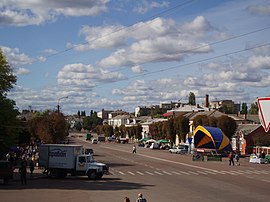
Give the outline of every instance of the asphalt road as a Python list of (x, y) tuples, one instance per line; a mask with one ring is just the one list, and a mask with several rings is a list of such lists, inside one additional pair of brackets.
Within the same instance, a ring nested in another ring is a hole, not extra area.
[(171, 154), (167, 151), (153, 150), (146, 148), (137, 147), (137, 153), (132, 155), (132, 148), (133, 144), (101, 143), (95, 144), (84, 140), (84, 137), (79, 137), (74, 140), (80, 144), (94, 149), (95, 157), (96, 160), (108, 164), (110, 168), (110, 175), (105, 175), (101, 180), (95, 181), (90, 181), (85, 177), (67, 177), (66, 179), (56, 180), (41, 177), (40, 170), (35, 170), (35, 177), (29, 178), (27, 186), (22, 186), (17, 178), (8, 185), (0, 185), (0, 201), (48, 201), (52, 202), (56, 201), (79, 202), (83, 201), (92, 202), (103, 202), (108, 201), (112, 202), (123, 201), (126, 195), (134, 202), (138, 193), (141, 192), (146, 197), (148, 201), (162, 202), (195, 201), (205, 202), (214, 201), (238, 201), (269, 201), (270, 171), (270, 164), (252, 164), (248, 163), (248, 159), (240, 159), (242, 165), (238, 166), (229, 166), (227, 158), (220, 162), (193, 162), (190, 155)]

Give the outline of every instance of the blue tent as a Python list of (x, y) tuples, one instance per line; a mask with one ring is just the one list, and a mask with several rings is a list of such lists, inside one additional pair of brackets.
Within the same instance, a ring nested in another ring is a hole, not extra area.
[(194, 134), (194, 142), (195, 148), (204, 148), (220, 150), (231, 151), (232, 149), (230, 142), (230, 141), (226, 135), (222, 132), (220, 128), (205, 126), (199, 126), (195, 129)]

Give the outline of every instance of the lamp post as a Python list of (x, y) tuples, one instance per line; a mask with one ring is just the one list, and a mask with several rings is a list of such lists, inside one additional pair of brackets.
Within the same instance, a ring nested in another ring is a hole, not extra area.
[(67, 96), (63, 97), (62, 97), (58, 99), (57, 111), (59, 114), (60, 110), (60, 106), (59, 103), (61, 99), (65, 99), (69, 97)]

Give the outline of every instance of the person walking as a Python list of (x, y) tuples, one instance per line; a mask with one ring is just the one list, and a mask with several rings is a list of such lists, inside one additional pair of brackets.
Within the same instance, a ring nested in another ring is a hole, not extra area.
[(136, 147), (137, 146), (133, 145), (133, 149), (132, 152), (133, 154), (136, 153)]
[(22, 185), (28, 183), (26, 181), (27, 167), (27, 163), (25, 159), (23, 159), (21, 163), (21, 165), (19, 169), (20, 176), (21, 180), (21, 183)]
[(139, 192), (138, 197), (136, 201), (137, 202), (147, 202), (147, 201), (143, 196), (141, 192), (140, 194)]
[(31, 178), (34, 170), (34, 164), (33, 160), (30, 160), (29, 166), (31, 175)]
[(240, 157), (240, 156), (237, 152), (235, 155), (236, 163), (239, 167), (240, 165), (240, 161), (239, 163)]
[(234, 156), (233, 152), (230, 152), (228, 158), (229, 156), (229, 164), (231, 167), (231, 163), (234, 167)]

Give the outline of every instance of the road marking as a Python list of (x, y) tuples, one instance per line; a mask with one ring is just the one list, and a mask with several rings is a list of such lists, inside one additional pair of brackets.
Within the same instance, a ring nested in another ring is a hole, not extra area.
[(188, 171), (190, 174), (199, 175), (198, 173), (192, 171)]
[(190, 175), (190, 173), (182, 171), (178, 171), (181, 173), (186, 175)]
[(219, 172), (217, 171), (218, 172), (206, 171), (208, 170), (204, 171), (204, 172), (215, 175)]
[(174, 171), (170, 171), (173, 173), (177, 175), (183, 175), (179, 173)]
[(126, 175), (126, 174), (120, 171), (117, 172), (120, 173), (122, 175)]
[(172, 175), (172, 174), (165, 171), (162, 172), (168, 175)]
[(270, 180), (261, 179), (261, 181), (267, 182), (270, 183)]
[[(214, 172), (218, 172), (217, 170), (203, 167), (189, 164), (185, 163), (178, 162), (170, 160), (160, 158), (146, 155), (137, 153), (136, 155), (144, 157), (153, 159), (165, 162), (173, 163), (176, 164), (188, 167), (197, 168), (197, 169), (206, 170)], [(103, 146), (99, 146), (105, 148), (112, 150), (119, 151), (127, 153), (130, 153), (130, 151), (114, 148), (109, 147), (102, 145)]]
[(135, 175), (135, 174), (129, 171), (128, 172), (129, 174), (134, 175)]
[(164, 175), (162, 173), (155, 171), (153, 172), (159, 175)]
[(234, 173), (233, 173), (230, 171), (222, 171), (220, 172), (226, 173), (232, 175), (238, 175)]
[(204, 174), (204, 175), (208, 175), (208, 173), (206, 173), (203, 171), (197, 171), (197, 173)]
[(243, 173), (236, 171), (231, 170), (231, 171), (229, 172), (234, 173), (237, 175), (237, 174), (242, 175)]
[(144, 175), (142, 172), (136, 171), (138, 174), (143, 175)]
[(153, 176), (154, 174), (150, 172), (146, 171), (144, 172), (146, 173)]

